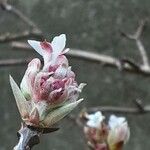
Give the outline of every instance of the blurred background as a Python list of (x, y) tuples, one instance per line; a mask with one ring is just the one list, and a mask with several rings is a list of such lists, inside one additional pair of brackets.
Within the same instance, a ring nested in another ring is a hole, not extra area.
[[(136, 45), (134, 41), (125, 38), (121, 36), (120, 32), (131, 33), (135, 32), (140, 20), (150, 17), (150, 0), (127, 0), (123, 1), (117, 0), (39, 0), (10, 0), (9, 3), (33, 21), (43, 33), (47, 40), (48, 41), (52, 40), (53, 37), (62, 33), (65, 33), (67, 37), (67, 47), (71, 48), (80, 49), (84, 51), (96, 52), (100, 54), (104, 54), (118, 58), (129, 58), (139, 64), (143, 62)], [(150, 76), (145, 76), (138, 74), (133, 74), (126, 72), (120, 72), (117, 68), (105, 67), (99, 63), (94, 63), (79, 59), (68, 57), (73, 70), (77, 75), (77, 82), (86, 82), (87, 84), (81, 95), (85, 100), (72, 114), (78, 114), (81, 109), (84, 108), (107, 105), (109, 106), (128, 107), (135, 107), (134, 101), (137, 99), (141, 99), (144, 105), (150, 105)], [(27, 66), (25, 65), (20, 66), (0, 66), (0, 92), (1, 96), (0, 113), (0, 150), (7, 150), (12, 149), (17, 142), (17, 138), (16, 133), (20, 127), (20, 123), (21, 121), (12, 92), (10, 87), (8, 77), (10, 73), (19, 85)], [(45, 135), (41, 138), (41, 143), (33, 148), (38, 150), (42, 149), (47, 150), (74, 150), (76, 149), (81, 150), (85, 149), (86, 145), (82, 129), (77, 126), (74, 122), (68, 119), (64, 119), (60, 124), (60, 130), (51, 134)], [(117, 114), (113, 112), (117, 115), (127, 117), (131, 132), (131, 136), (129, 141), (124, 148), (126, 150), (149, 150), (150, 144), (149, 140), (150, 134), (150, 114)], [(14, 34), (21, 33), (31, 28), (10, 12), (6, 11), (1, 8), (0, 11), (0, 36), (1, 36), (7, 33)], [(12, 49), (10, 42), (0, 42), (0, 60), (8, 59), (41, 57), (32, 51)], [(149, 49), (150, 45), (150, 25), (149, 22), (141, 37), (150, 59), (150, 53)], [(110, 115), (110, 113), (105, 112), (106, 117)], [(37, 39), (36, 37), (32, 37), (29, 39)]]

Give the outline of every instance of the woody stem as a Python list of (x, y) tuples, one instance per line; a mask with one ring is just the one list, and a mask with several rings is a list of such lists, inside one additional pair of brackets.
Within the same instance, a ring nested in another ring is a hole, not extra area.
[(33, 146), (40, 143), (39, 134), (39, 132), (35, 130), (33, 130), (26, 125), (24, 123), (23, 125), (22, 123), (21, 128), (18, 132), (18, 134), (17, 134), (19, 139), (18, 143), (14, 148), (13, 150), (31, 150)]

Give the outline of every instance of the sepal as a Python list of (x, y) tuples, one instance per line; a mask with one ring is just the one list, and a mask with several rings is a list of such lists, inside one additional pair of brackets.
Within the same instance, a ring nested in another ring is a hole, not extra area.
[(10, 74), (10, 84), (15, 98), (17, 106), (22, 118), (25, 118), (29, 116), (30, 111), (30, 107), (28, 101), (27, 102), (24, 96), (18, 86), (14, 80), (11, 76)]
[(80, 99), (80, 100), (67, 104), (59, 108), (57, 108), (49, 113), (42, 122), (42, 125), (48, 127), (49, 127), (57, 122), (63, 118), (73, 110), (79, 103), (83, 101), (83, 99)]

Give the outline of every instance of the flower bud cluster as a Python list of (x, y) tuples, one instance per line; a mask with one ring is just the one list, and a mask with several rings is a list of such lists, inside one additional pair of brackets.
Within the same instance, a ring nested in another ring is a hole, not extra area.
[(128, 141), (130, 134), (130, 132), (127, 121), (126, 120), (124, 117), (116, 117), (115, 115), (111, 115), (109, 119), (108, 124), (105, 123), (105, 118), (102, 114), (102, 113), (98, 111), (93, 114), (86, 114), (85, 116), (87, 120), (86, 124), (84, 128), (84, 132), (89, 146), (94, 150), (121, 150), (123, 149), (123, 145)]
[(44, 66), (38, 58), (35, 58), (29, 63), (26, 71), (19, 88), (11, 76), (10, 77), (10, 81), (14, 96), (15, 96), (16, 102), (22, 118), (26, 124), (34, 126), (43, 127), (49, 127), (57, 122), (64, 117), (78, 105), (83, 99), (78, 100), (79, 94), (82, 90), (85, 84), (84, 83), (78, 84), (75, 79), (75, 73), (71, 69), (68, 63), (66, 56), (64, 54), (70, 49), (65, 49), (66, 39), (66, 35), (62, 34), (54, 38), (51, 43), (46, 41), (41, 42), (32, 40), (29, 40), (28, 43), (42, 56), (44, 61)]

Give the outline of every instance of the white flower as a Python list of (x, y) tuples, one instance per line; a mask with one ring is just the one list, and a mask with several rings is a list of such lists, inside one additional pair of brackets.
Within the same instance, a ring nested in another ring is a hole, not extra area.
[(128, 141), (130, 134), (130, 132), (127, 121), (126, 120), (124, 117), (116, 117), (115, 115), (111, 115), (108, 123), (110, 128), (110, 131), (109, 132), (107, 141), (109, 146), (110, 150), (118, 150), (118, 143), (122, 143), (123, 144), (119, 146), (121, 146)]
[(87, 120), (88, 118), (87, 125), (88, 126), (94, 128), (101, 128), (101, 124), (105, 118), (99, 110), (98, 112), (96, 112), (93, 114), (87, 115)]

